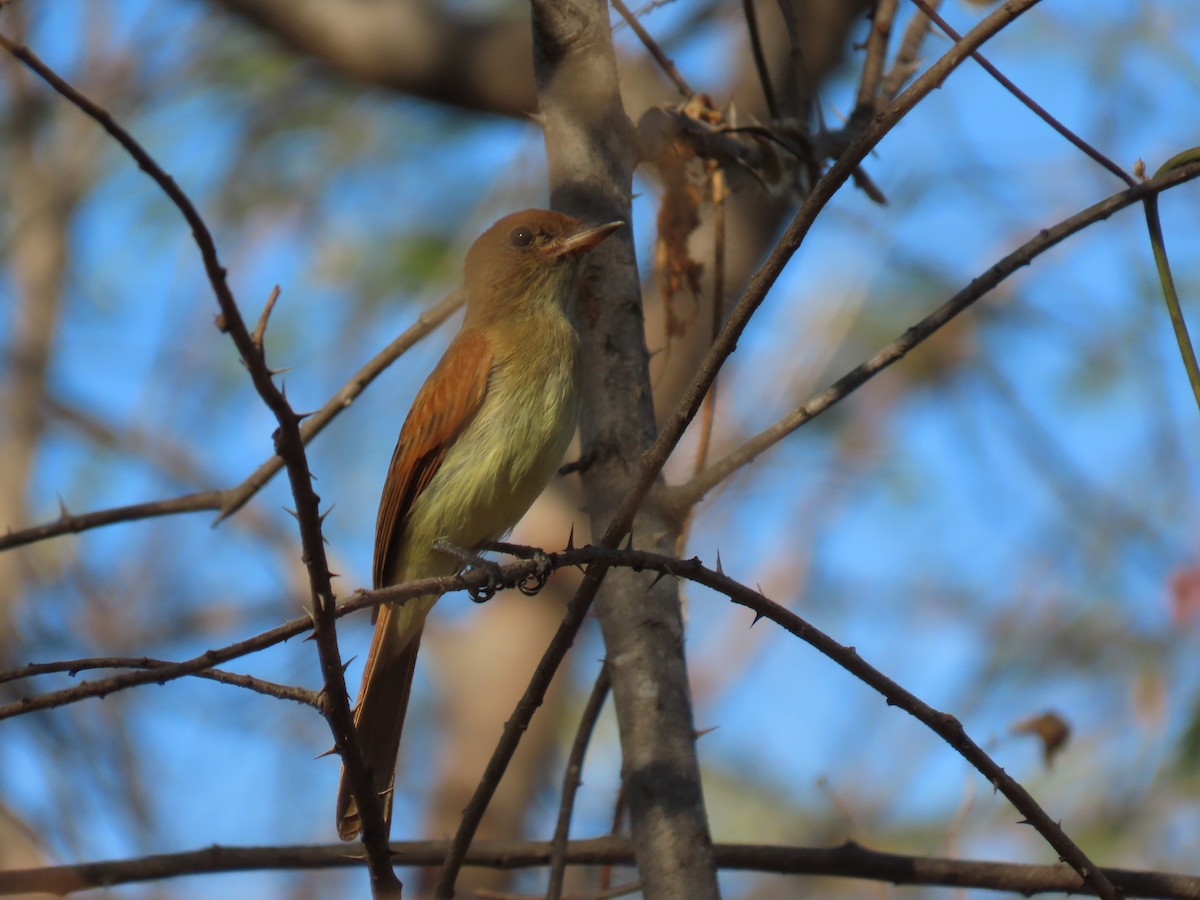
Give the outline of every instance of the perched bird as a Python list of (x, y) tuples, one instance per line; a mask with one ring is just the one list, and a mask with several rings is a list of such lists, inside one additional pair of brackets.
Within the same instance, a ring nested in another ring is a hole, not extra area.
[[(592, 228), (569, 216), (545, 210), (530, 210), (505, 216), (481, 235), (467, 253), (465, 268), (466, 316), (460, 330), (418, 393), (401, 430), (384, 485), (376, 525), (373, 579), (375, 588), (458, 572), (464, 561), (445, 546), (471, 551), (502, 536), (516, 524), (556, 472), (577, 424), (579, 405), (578, 336), (567, 318), (581, 258), (624, 223), (618, 221)], [(431, 595), (380, 607), (355, 712), (356, 733), (390, 824), (396, 758), (425, 617), (439, 597)], [(342, 839), (354, 839), (362, 825), (343, 769), (337, 804), (337, 829)]]

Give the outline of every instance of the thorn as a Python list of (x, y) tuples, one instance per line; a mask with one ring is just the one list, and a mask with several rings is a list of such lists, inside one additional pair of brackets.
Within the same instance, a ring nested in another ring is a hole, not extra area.
[[(342, 577), (341, 574), (336, 572), (332, 570), (327, 570), (328, 574), (331, 579), (338, 578)], [(328, 543), (327, 539), (325, 542)]]
[(298, 515), (296, 511), (290, 508), (286, 507), (282, 507), (285, 512), (286, 512), (294, 518), (298, 520)]
[(694, 732), (694, 739), (699, 739), (719, 729), (720, 725), (716, 725), (703, 729), (699, 729)]
[(322, 525), (328, 517), (336, 507), (336, 503), (329, 506), (325, 512), (319, 514), (319, 521)]
[(718, 548), (716, 558), (716, 571), (718, 575), (724, 576), (724, 572), (722, 564), (721, 557), (719, 549)]
[[(297, 423), (300, 423), (309, 418), (315, 415), (317, 411), (309, 411), (311, 412), (295, 413)], [(279, 371), (290, 371), (285, 369)]]
[(314, 760), (322, 759), (339, 753), (336, 743), (334, 746), (314, 757)]
[(665, 568), (662, 571), (658, 572), (655, 578), (647, 588), (647, 593), (653, 589), (663, 578), (668, 576), (677, 577), (671, 572)]
[(753, 628), (759, 621), (765, 617), (762, 613), (756, 611), (754, 618), (751, 624), (750, 628)]
[(70, 518), (71, 516), (67, 507), (61, 495), (57, 495), (60, 519), (65, 520)]
[(565, 548), (567, 552), (575, 550), (574, 539), (574, 523), (572, 522), (571, 524), (567, 543)]
[(624, 550), (628, 551), (632, 550), (633, 538), (633, 534), (631, 529), (628, 535)]
[(346, 660), (342, 663), (341, 668), (343, 676), (344, 676), (349, 667), (353, 662), (356, 658), (356, 656), (351, 656)]

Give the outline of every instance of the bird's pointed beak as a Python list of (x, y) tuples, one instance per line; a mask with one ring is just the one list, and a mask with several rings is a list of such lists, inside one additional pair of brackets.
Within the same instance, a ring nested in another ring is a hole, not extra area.
[(570, 255), (580, 255), (591, 250), (616, 230), (625, 225), (624, 221), (619, 220), (589, 228), (583, 228), (547, 248), (549, 252), (558, 257)]

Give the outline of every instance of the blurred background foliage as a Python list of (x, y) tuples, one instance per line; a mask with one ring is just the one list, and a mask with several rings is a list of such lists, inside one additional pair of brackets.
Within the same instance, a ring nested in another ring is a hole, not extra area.
[[(698, 508), (684, 549), (790, 606), (938, 708), (954, 713), (1101, 863), (1194, 872), (1200, 841), (1200, 666), (1197, 655), (1197, 417), (1159, 295), (1139, 209), (1129, 209), (1048, 253), (895, 367), (714, 490)], [(19, 0), (0, 7), (0, 24), (128, 126), (193, 198), (213, 229), (243, 311), (253, 316), (276, 283), (283, 289), (266, 344), (297, 409), (313, 409), (455, 283), (466, 244), (503, 211), (547, 203), (542, 145), (533, 105), (523, 4), (284, 3), (273, 0)], [(272, 421), (213, 321), (215, 308), (187, 229), (159, 192), (95, 126), (6, 59), (0, 66), (0, 469), (0, 526), (16, 529), (57, 516), (236, 484), (271, 453)], [(889, 199), (883, 207), (847, 187), (815, 227), (721, 375), (710, 459), (724, 454), (854, 366), (1029, 236), (1121, 187), (1027, 112), (979, 69), (967, 63), (889, 135), (865, 167)], [(687, 586), (690, 660), (701, 751), (714, 838), (724, 841), (863, 844), (896, 852), (1049, 862), (1053, 852), (941, 742), (811, 650), (702, 589)], [(336, 761), (315, 758), (331, 739), (313, 711), (193, 678), (0, 723), (1, 858), (7, 867), (224, 845), (331, 841)], [(0, 652), (4, 666), (95, 656), (189, 657), (299, 615), (307, 596), (286, 484), (277, 479), (219, 528), (206, 513), (118, 525), (0, 553)], [(1158, 163), (1200, 140), (1200, 7), (1189, 0), (1046, 0), (985, 48), (999, 68), (1122, 166)], [(448, 597), (431, 623), (399, 774), (395, 837), (439, 837), (450, 831), (572, 585), (566, 575), (538, 599), (503, 596), (482, 608)], [(413, 393), (449, 338), (444, 326), (391, 368), (309, 448), (341, 592), (368, 584), (375, 504), (396, 432)], [(505, 785), (489, 833), (546, 837), (552, 829), (563, 757), (604, 648), (592, 626)], [(763, 115), (738, 3), (652, 3), (641, 14), (694, 86), (746, 118)], [(674, 298), (684, 335), (669, 335), (651, 266), (661, 188), (649, 171), (637, 186), (634, 226), (646, 279), (647, 331), (660, 413), (669, 409), (708, 340), (709, 299)], [(868, 22), (860, 2), (797, 0), (816, 105), (833, 125), (852, 108)], [(120, 896), (327, 896), (366, 889), (359, 873), (261, 873), (119, 889)], [(791, 202), (748, 187), (730, 199), (728, 303), (786, 223)], [(607, 832), (620, 771), (614, 722), (606, 712), (589, 755), (573, 835)], [(1188, 186), (1163, 198), (1164, 227), (1184, 302), (1200, 295), (1200, 204)], [(737, 874), (723, 878), (729, 897), (942, 895), (946, 892)], [(536, 506), (515, 538), (558, 548), (586, 526), (573, 476)], [(628, 28), (617, 31), (630, 116), (676, 101)], [(319, 686), (314, 647), (295, 641), (229, 666), (274, 680)], [(1029, 720), (1050, 710), (1071, 729), (1050, 765)], [(339, 632), (355, 684), (369, 626), (361, 615)], [(673, 483), (693, 475), (697, 435), (690, 433), (666, 470)], [(5, 700), (74, 682), (66, 675), (0, 685)], [(707, 209), (690, 251), (711, 275), (713, 238)], [(988, 10), (951, 1), (943, 12), (963, 31)], [(765, 33), (777, 40), (776, 6), (760, 3)], [(949, 43), (934, 32), (919, 57), (931, 62)], [(539, 875), (486, 882), (538, 891)], [(516, 80), (496, 100), (497, 71)]]

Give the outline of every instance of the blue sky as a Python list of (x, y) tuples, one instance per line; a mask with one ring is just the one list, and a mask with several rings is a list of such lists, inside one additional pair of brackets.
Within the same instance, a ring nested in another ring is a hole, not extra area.
[[(1144, 817), (1146, 839), (1128, 841), (1112, 864), (1155, 865), (1152, 844), (1175, 845), (1187, 813), (1164, 800), (1149, 773), (1171, 758), (1196, 699), (1200, 676), (1185, 649), (1196, 625), (1173, 626), (1165, 597), (1169, 573), (1195, 561), (1196, 416), (1154, 279), (1141, 211), (1131, 208), (1040, 259), (967, 314), (972, 326), (962, 357), (926, 383), (911, 375), (933, 349), (924, 349), (739, 474), (701, 508), (687, 551), (765, 588), (934, 705), (954, 712), (1069, 825), (1093, 816), (1090, 784), (1112, 784)], [(314, 408), (449, 286), (456, 262), (402, 296), (363, 301), (363, 266), (376, 275), (392, 243), (436, 228), (457, 238), (449, 260), (503, 208), (545, 204), (540, 136), (529, 123), (479, 122), (427, 106), (297, 78), (337, 111), (325, 124), (285, 128), (248, 151), (241, 144), (259, 112), (253, 77), (215, 74), (192, 57), (211, 37), (200, 5), (106, 2), (111, 52), (131, 59), (150, 84), (149, 106), (131, 119), (136, 132), (210, 217), (236, 293), (249, 314), (277, 283), (283, 288), (268, 346), (297, 408)], [(881, 209), (847, 187), (833, 202), (752, 323), (722, 379), (722, 432), (730, 440), (765, 426), (827, 384), (1027, 238), (1121, 187), (968, 63), (882, 143), (866, 167), (893, 202)], [(105, 173), (73, 221), (68, 297), (52, 379), (56, 393), (107, 422), (193, 448), (202, 482), (96, 450), (66, 428), (51, 428), (28, 493), (34, 519), (54, 516), (60, 495), (74, 512), (238, 482), (269, 453), (272, 423), (211, 320), (214, 310), (186, 229), (149, 182), (113, 146), (101, 143)], [(1048, 855), (949, 749), (820, 656), (762, 622), (695, 587), (687, 589), (692, 674), (712, 688), (697, 700), (698, 726), (721, 726), (701, 741), (717, 838), (819, 840), (837, 829), (837, 806), (852, 811), (841, 835), (876, 844), (915, 839), (900, 823), (943, 834), (965, 796), (974, 797), (961, 852), (1033, 860)], [(83, 798), (80, 843), (55, 838), (63, 859), (87, 859), (224, 844), (330, 841), (336, 764), (310, 760), (329, 743), (321, 720), (228, 687), (192, 682), (146, 688), (84, 712), (98, 741), (111, 707), (130, 717), (143, 763), (154, 768), (150, 845), (93, 797)], [(1045, 2), (985, 49), (1006, 74), (1123, 166), (1158, 163), (1200, 139), (1192, 111), (1200, 100), (1200, 9), (1187, 1), (1139, 3)], [(287, 554), (265, 553), (263, 532), (288, 540), (286, 484), (275, 481), (250, 506), (265, 527), (235, 521), (211, 530), (208, 515), (125, 525), (58, 542), (54, 551), (137, 603), (149, 635), (130, 635), (127, 652), (181, 658), (297, 615)], [(335, 507), (326, 529), (343, 592), (367, 583), (378, 485), (407, 402), (449, 338), (445, 327), (392, 368), (310, 448), (319, 491)], [(36, 823), (58, 802), (43, 740), (17, 719), (0, 731), (0, 789)], [(54, 636), (44, 649), (89, 647), (85, 597), (68, 578), (38, 588), (26, 627)], [(611, 711), (602, 722), (576, 818), (578, 835), (605, 829), (619, 770)], [(1200, 289), (1195, 186), (1163, 198), (1164, 226), (1185, 305)], [(29, 43), (68, 74), (77, 66), (84, 4), (61, 2), (43, 11)], [(1048, 773), (1032, 740), (1001, 739), (1014, 721), (1046, 708), (1066, 710), (1077, 732), (1070, 756)], [(295, 641), (231, 668), (316, 686), (315, 650)], [(173, 883), (171, 896), (254, 896), (279, 888), (281, 875), (236, 876)], [(714, 28), (674, 52), (697, 86), (737, 41)], [(400, 780), (421, 795), (436, 736), (420, 736)], [(641, 260), (649, 260), (656, 196), (647, 184), (633, 216)], [(153, 624), (169, 618), (157, 603), (196, 613), (190, 636), (154, 639)], [(1166, 685), (1166, 714), (1138, 721), (1140, 680)], [(573, 656), (583, 692), (602, 651), (594, 628)], [(822, 94), (828, 117), (852, 105), (852, 83), (839, 79)], [(1123, 528), (1113, 508), (1131, 509), (1153, 527), (1148, 536)], [(438, 608), (447, 623), (472, 613), (469, 601), (450, 597)], [(1048, 435), (1062, 462), (1048, 466), (1027, 419)], [(837, 311), (858, 310), (844, 337), (826, 330)], [(682, 11), (671, 5), (646, 20), (665, 31)], [(553, 796), (534, 815), (534, 834), (548, 833)], [(297, 77), (279, 60), (263, 65), (264, 79)], [(427, 675), (418, 675), (417, 705), (435, 706)], [(955, 3), (946, 13), (963, 30), (976, 13)], [(343, 643), (365, 647), (366, 624), (347, 628)], [(339, 157), (338, 134), (362, 135), (354, 150)], [(192, 565), (162, 567), (183, 546)], [(397, 837), (419, 827), (398, 813)], [(323, 874), (313, 884), (361, 884)]]

